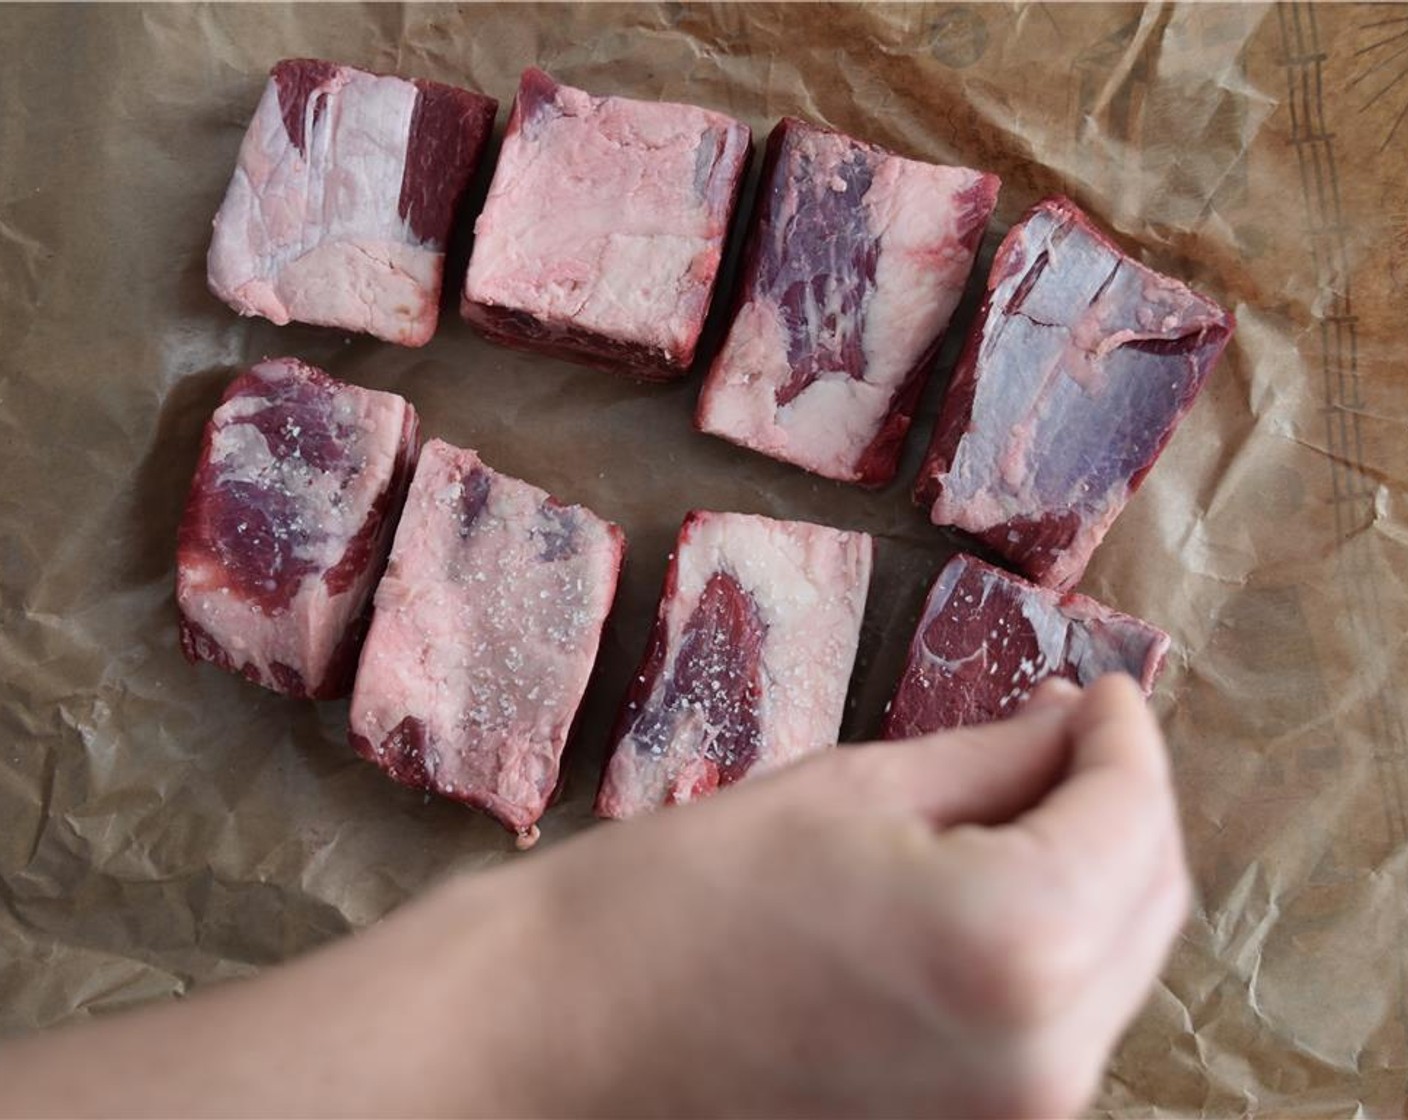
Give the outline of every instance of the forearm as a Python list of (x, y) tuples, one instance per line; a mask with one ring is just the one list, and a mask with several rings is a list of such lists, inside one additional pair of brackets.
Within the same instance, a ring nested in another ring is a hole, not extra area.
[(499, 1113), (521, 1111), (522, 1062), (531, 1053), (531, 1014), (523, 1014), (541, 995), (516, 959), (539, 940), (529, 906), (505, 903), (501, 874), (448, 882), (371, 930), (252, 980), (231, 983), (187, 999), (17, 1042), (0, 1049), (1, 1110), (8, 1114), (253, 1115)]

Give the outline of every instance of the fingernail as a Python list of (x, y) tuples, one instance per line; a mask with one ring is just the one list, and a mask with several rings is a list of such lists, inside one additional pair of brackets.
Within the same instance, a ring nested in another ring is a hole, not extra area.
[(1048, 677), (1042, 681), (1034, 691), (1023, 709), (1023, 713), (1029, 713), (1068, 708), (1078, 700), (1081, 694), (1080, 688), (1069, 680), (1059, 677)]

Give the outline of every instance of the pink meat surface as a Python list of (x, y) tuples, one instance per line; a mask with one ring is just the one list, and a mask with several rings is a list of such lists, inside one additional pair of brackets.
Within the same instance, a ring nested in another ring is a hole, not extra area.
[(620, 529), (579, 506), (564, 506), (536, 486), (493, 472), (472, 452), (432, 439), (421, 453), (385, 576), (377, 589), (372, 624), (361, 659), (350, 712), (352, 746), (397, 781), (485, 809), (530, 844), (557, 782), (560, 759), (589, 679), (614, 594), (625, 545)]
[(995, 175), (915, 161), (795, 119), (783, 118), (770, 137), (732, 325), (702, 390), (696, 420), (698, 429), (833, 479), (878, 486), (893, 480), (906, 433), (949, 320), (962, 295), (1001, 183)]
[(1039, 202), (1008, 234), (997, 252), (983, 304), (947, 392), (930, 449), (916, 483), (916, 501), (929, 509), (933, 523), (966, 529), (1037, 582), (1062, 589), (1076, 585), (1094, 551), (1192, 405), (1233, 331), (1233, 315), (1174, 279), (1159, 274), (1126, 255), (1066, 198)]
[(886, 714), (884, 738), (897, 739), (1002, 719), (1015, 714), (1039, 682), (1049, 676), (1063, 677), (1083, 686), (1110, 672), (1128, 672), (1148, 695), (1162, 669), (1170, 638), (1157, 628), (1076, 593), (1060, 594), (961, 554), (947, 564), (933, 585), (909, 651), (908, 662)]
[(750, 773), (769, 770), (835, 743), (856, 653), (872, 563), (872, 540), (863, 533), (734, 513), (695, 512), (686, 519), (669, 567), (657, 618), (644, 659), (626, 697), (614, 736), (615, 746), (596, 805), (600, 816), (622, 818), (705, 795)]
[(462, 305), (463, 315), (491, 339), (650, 379), (668, 379), (688, 372), (711, 299), (751, 142), (748, 128), (732, 118), (694, 106), (592, 96), (530, 68), (523, 74), (486, 204), (478, 220)]
[(413, 347), (428, 342), (436, 328), (446, 246), (455, 211), (491, 133), (498, 102), (483, 95), (435, 82), (379, 75), (319, 60), (291, 59), (276, 64), (242, 145), (237, 166), (216, 220), (208, 260), (210, 290), (243, 315), (260, 315), (280, 325), (293, 321), (344, 328)]
[(297, 697), (334, 698), (349, 692), (373, 586), (383, 567), (415, 457), (418, 425), (415, 409), (400, 396), (344, 384), (297, 360), (282, 357), (258, 364), (231, 383), (207, 427), (178, 539), (177, 592), (183, 649), (191, 661), (207, 660), (271, 689)]

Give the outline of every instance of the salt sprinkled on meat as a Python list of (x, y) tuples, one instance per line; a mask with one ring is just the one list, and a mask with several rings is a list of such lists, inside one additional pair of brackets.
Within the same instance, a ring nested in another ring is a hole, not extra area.
[(619, 529), (579, 506), (563, 506), (538, 488), (492, 471), (472, 452), (437, 441), (426, 444), (397, 534), (389, 572), (377, 591), (373, 623), (357, 677), (351, 740), (362, 755), (378, 760), (380, 744), (409, 718), (421, 728), (419, 743), (438, 758), (423, 787), (488, 811), (528, 842), (556, 784), (561, 755), (588, 680), (614, 592), (625, 543)]
[(627, 816), (672, 802), (690, 800), (756, 772), (770, 769), (835, 742), (856, 650), (870, 572), (872, 546), (869, 536), (815, 525), (738, 514), (694, 513), (687, 518), (671, 561), (655, 627), (643, 663), (625, 699), (614, 737), (616, 746), (598, 800), (597, 811), (606, 816)]
[(189, 658), (210, 660), (275, 690), (320, 698), (344, 695), (350, 686), (366, 605), (383, 562), (416, 451), (416, 413), (402, 397), (339, 383), (320, 371), (290, 358), (261, 362), (232, 383), (209, 425), (179, 538), (177, 596), (182, 615), (183, 645)]

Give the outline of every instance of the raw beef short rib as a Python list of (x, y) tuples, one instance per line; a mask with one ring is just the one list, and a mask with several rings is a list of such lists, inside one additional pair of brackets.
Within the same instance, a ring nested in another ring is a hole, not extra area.
[(1116, 612), (1084, 596), (1040, 587), (961, 553), (947, 564), (932, 587), (909, 651), (908, 661), (886, 715), (883, 737), (893, 740), (1002, 719), (1016, 713), (1040, 680), (1057, 675), (1084, 686), (1110, 671), (1133, 675), (1148, 695), (1161, 671), (1170, 640), (1166, 634), (1141, 620)]
[(474, 452), (431, 439), (422, 451), (385, 576), (377, 589), (371, 628), (360, 662), (350, 715), (352, 745), (399, 782), (486, 810), (529, 844), (557, 783), (560, 759), (595, 661), (601, 633), (612, 603), (625, 545), (621, 530), (580, 506), (564, 506), (535, 486), (491, 471)]
[(596, 803), (599, 816), (621, 818), (700, 797), (753, 773), (769, 770), (835, 743), (857, 647), (871, 569), (872, 541), (867, 534), (742, 514), (694, 512), (685, 520), (668, 570), (658, 614), (643, 662), (629, 690), (614, 732), (614, 750)]
[(960, 300), (1001, 184), (995, 175), (916, 161), (799, 120), (783, 118), (769, 140), (731, 327), (703, 388), (696, 417), (698, 429), (833, 479), (878, 486), (893, 480), (906, 432), (951, 315)]
[(478, 220), (461, 313), (490, 339), (646, 379), (671, 379), (688, 372), (712, 297), (726, 237), (751, 146), (749, 128), (732, 118), (694, 106), (594, 96), (558, 83), (540, 70), (528, 69), (522, 76), (488, 198)]
[(258, 364), (231, 383), (206, 428), (196, 472), (178, 536), (177, 589), (182, 647), (189, 661), (209, 661), (271, 689), (299, 698), (330, 699), (348, 694), (374, 585), (383, 567), (415, 458), (418, 423), (413, 407), (398, 395), (346, 385), (295, 359), (280, 358)]
[(1067, 199), (1053, 197), (1038, 204), (1008, 234), (997, 252), (985, 299), (952, 380), (914, 493), (936, 524), (965, 529), (1038, 582), (1058, 589), (1076, 585), (1096, 547), (1145, 476), (1198, 394), (1233, 331), (1233, 315), (1176, 281), (1128, 257)]
[(275, 65), (241, 148), (237, 167), (217, 216), (208, 257), (210, 290), (243, 315), (260, 315), (280, 325), (293, 321), (344, 328), (413, 347), (427, 343), (436, 329), (446, 247), (454, 214), (491, 134), (498, 103), (490, 97), (436, 82), (384, 76), (320, 60), (290, 59)]

